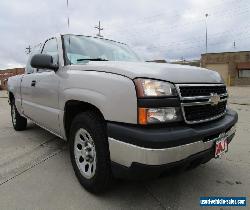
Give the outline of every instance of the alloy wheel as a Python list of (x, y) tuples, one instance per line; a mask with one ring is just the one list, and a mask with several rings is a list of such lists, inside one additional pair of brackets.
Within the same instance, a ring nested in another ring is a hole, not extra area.
[(74, 154), (77, 165), (81, 173), (84, 177), (88, 179), (92, 178), (95, 174), (96, 168), (96, 152), (94, 142), (89, 132), (82, 128), (80, 128), (76, 133), (75, 137), (74, 146)]

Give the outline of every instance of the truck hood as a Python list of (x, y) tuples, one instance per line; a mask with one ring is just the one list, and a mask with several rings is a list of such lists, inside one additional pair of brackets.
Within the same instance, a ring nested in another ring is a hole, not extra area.
[(110, 61), (91, 61), (86, 64), (77, 65), (73, 65), (69, 66), (69, 69), (76, 70), (92, 70), (96, 71), (107, 72), (122, 75), (128, 77), (132, 79), (139, 77), (158, 79), (167, 81), (175, 83), (222, 83), (224, 82), (221, 76), (217, 72), (203, 68), (184, 65), (155, 63), (139, 62), (132, 62)]

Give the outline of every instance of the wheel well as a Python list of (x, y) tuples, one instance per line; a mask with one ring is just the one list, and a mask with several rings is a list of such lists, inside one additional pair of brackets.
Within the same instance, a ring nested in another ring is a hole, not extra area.
[(81, 101), (71, 100), (66, 102), (64, 110), (64, 125), (65, 133), (68, 140), (69, 136), (69, 135), (71, 124), (73, 120), (79, 113), (87, 111), (92, 111), (99, 115), (102, 120), (104, 120), (104, 118), (100, 110), (95, 106), (89, 103), (83, 102)]

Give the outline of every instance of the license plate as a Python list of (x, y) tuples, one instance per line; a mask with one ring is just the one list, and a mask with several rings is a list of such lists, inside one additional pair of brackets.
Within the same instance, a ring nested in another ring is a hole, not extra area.
[(220, 157), (225, 153), (228, 151), (228, 145), (227, 138), (225, 137), (221, 138), (220, 140), (216, 141), (215, 148), (215, 158), (219, 158)]

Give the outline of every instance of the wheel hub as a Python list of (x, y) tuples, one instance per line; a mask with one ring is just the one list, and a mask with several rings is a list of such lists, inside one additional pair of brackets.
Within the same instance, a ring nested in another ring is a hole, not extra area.
[(96, 152), (94, 142), (90, 134), (85, 129), (81, 128), (82, 129), (79, 129), (75, 136), (74, 149), (75, 160), (80, 171), (83, 176), (89, 179), (93, 177), (95, 173), (96, 167)]

